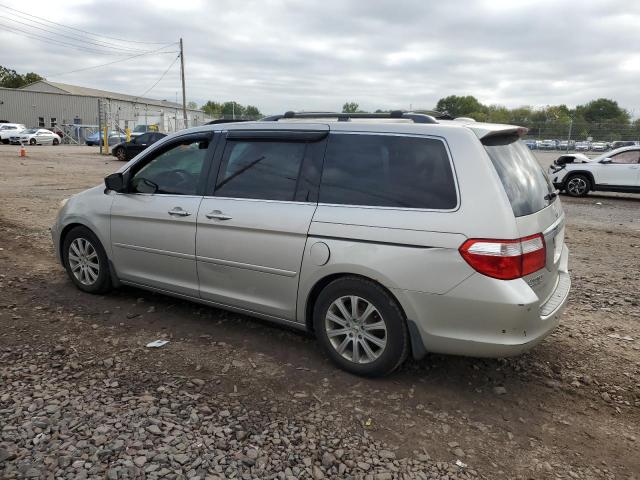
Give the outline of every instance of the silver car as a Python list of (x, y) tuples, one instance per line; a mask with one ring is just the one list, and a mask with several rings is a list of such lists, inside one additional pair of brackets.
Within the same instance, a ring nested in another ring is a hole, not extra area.
[(519, 137), (527, 130), (513, 126), (438, 119), (428, 115), (393, 112), (389, 114), (319, 114), (290, 112), (255, 122), (210, 125), (177, 132), (151, 146), (105, 180), (105, 184), (73, 196), (64, 204), (52, 229), (55, 250), (75, 285), (87, 293), (102, 293), (123, 283), (266, 319), (314, 333), (329, 357), (342, 368), (359, 375), (376, 376), (391, 373), (409, 354), (418, 359), (428, 352), (495, 357), (518, 354), (538, 344), (557, 324), (569, 291), (568, 252), (564, 242), (565, 214), (548, 177)]

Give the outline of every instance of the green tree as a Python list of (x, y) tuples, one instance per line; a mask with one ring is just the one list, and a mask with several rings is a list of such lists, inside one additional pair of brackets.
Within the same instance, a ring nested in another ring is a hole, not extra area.
[(487, 112), (487, 107), (482, 104), (473, 96), (464, 96), (450, 95), (450, 96), (442, 98), (438, 101), (435, 110), (442, 112), (446, 112), (454, 117), (465, 116), (472, 116), (473, 113), (477, 114), (478, 113)]
[(347, 102), (343, 105), (342, 109), (342, 113), (355, 113), (359, 111), (359, 104), (355, 102)]
[(234, 101), (227, 101), (222, 104), (222, 117), (230, 119), (243, 118), (245, 110), (245, 107), (238, 103)]
[(22, 75), (13, 70), (3, 66), (0, 66), (0, 87), (11, 88), (20, 88), (34, 82), (45, 79), (36, 73), (30, 72)]
[(221, 103), (209, 100), (200, 108), (208, 115), (215, 118), (218, 118), (222, 116), (222, 105)]
[(628, 123), (630, 120), (630, 113), (620, 107), (616, 101), (604, 98), (600, 98), (589, 102), (587, 104), (576, 107), (576, 114), (584, 118), (587, 122), (598, 123), (605, 122)]
[(263, 116), (258, 108), (252, 105), (247, 105), (244, 110), (244, 114), (247, 119), (252, 119), (252, 120), (261, 118)]

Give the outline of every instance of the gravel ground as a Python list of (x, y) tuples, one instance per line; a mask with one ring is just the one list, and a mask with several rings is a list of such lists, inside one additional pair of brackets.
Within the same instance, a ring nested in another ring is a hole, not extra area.
[[(431, 355), (419, 362), (408, 361), (394, 376), (379, 380), (360, 379), (333, 368), (310, 337), (254, 319), (126, 287), (104, 296), (87, 296), (74, 288), (52, 256), (48, 229), (61, 199), (95, 184), (122, 164), (87, 147), (32, 147), (26, 160), (18, 158), (16, 147), (0, 146), (0, 202), (0, 438), (0, 478), (370, 478), (589, 478), (640, 479), (640, 300), (637, 286), (640, 263), (640, 195), (592, 195), (583, 199), (562, 198), (568, 217), (567, 235), (574, 286), (561, 326), (535, 350), (515, 358), (491, 360)], [(149, 341), (162, 338), (170, 342), (160, 349), (144, 348)], [(554, 155), (542, 153), (538, 160), (546, 166)]]

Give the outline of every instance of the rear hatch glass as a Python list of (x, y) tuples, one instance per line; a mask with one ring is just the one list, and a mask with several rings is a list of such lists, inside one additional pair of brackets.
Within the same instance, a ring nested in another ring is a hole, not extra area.
[(506, 135), (502, 136), (490, 136), (481, 140), (500, 178), (510, 202), (515, 216), (520, 217), (535, 213), (543, 209), (555, 200), (554, 188), (546, 174), (529, 149), (520, 139), (518, 135)]

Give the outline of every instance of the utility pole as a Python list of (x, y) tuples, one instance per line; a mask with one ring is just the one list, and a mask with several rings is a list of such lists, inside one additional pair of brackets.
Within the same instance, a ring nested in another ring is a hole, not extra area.
[(179, 42), (180, 48), (181, 72), (182, 94), (182, 105), (184, 124), (184, 128), (188, 128), (188, 120), (186, 106), (185, 78), (184, 67), (184, 60), (183, 41), (181, 37)]

